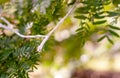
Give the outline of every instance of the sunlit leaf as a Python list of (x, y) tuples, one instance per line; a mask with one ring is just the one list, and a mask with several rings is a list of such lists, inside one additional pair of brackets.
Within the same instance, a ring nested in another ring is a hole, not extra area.
[(116, 30), (120, 30), (120, 28), (112, 25), (109, 25), (109, 27)]
[(114, 44), (114, 42), (107, 36), (108, 41), (112, 44)]
[(102, 24), (106, 22), (106, 20), (100, 20), (102, 21), (96, 21), (92, 23), (95, 25)]
[(101, 19), (105, 17), (106, 16), (96, 14), (95, 13), (94, 18), (99, 19)]
[(110, 17), (117, 16), (119, 13), (108, 11), (107, 10), (108, 15), (106, 16)]
[(74, 16), (75, 18), (82, 19), (86, 19), (87, 17), (83, 15), (77, 15), (79, 16)]
[(85, 28), (82, 27), (80, 28), (79, 28), (76, 30), (77, 32), (83, 30)]
[(114, 31), (110, 30), (108, 31), (113, 35), (117, 37), (119, 37), (119, 34)]
[(103, 40), (106, 36), (105, 34), (104, 36), (100, 37), (97, 41), (99, 42)]

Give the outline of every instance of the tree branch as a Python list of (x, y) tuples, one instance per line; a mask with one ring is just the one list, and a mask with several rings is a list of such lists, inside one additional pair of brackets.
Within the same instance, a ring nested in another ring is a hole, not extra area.
[(7, 24), (7, 26), (0, 23), (0, 27), (10, 31), (13, 32), (19, 36), (23, 38), (36, 38), (45, 37), (45, 35), (26, 35), (28, 36), (20, 34), (18, 31), (19, 30), (14, 29), (12, 24), (4, 18), (2, 16), (1, 19), (2, 20)]
[(76, 2), (74, 6), (73, 4), (73, 6), (68, 12), (57, 24), (46, 36), (38, 47), (37, 50), (39, 52), (41, 52), (43, 47), (44, 47), (44, 45), (48, 40), (49, 38), (52, 34), (63, 22), (71, 13), (75, 8), (76, 6)]
[(57, 24), (47, 35), (27, 35), (27, 36), (19, 33), (18, 30), (14, 29), (12, 24), (4, 18), (2, 17), (0, 17), (0, 19), (4, 21), (7, 25), (7, 26), (0, 23), (0, 27), (10, 31), (13, 32), (20, 37), (25, 38), (42, 38), (40, 37), (45, 38), (43, 40), (37, 48), (37, 51), (40, 52), (41, 52), (43, 47), (44, 47), (44, 45), (52, 34), (61, 24), (62, 22), (63, 24), (63, 22), (71, 13), (75, 8), (76, 6), (77, 1), (73, 6), (68, 12)]

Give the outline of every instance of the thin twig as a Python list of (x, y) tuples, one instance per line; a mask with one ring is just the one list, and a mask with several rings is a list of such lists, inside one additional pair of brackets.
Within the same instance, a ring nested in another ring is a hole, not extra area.
[(1, 19), (2, 20), (7, 24), (7, 26), (0, 23), (0, 27), (10, 31), (13, 32), (19, 36), (23, 38), (36, 38), (45, 37), (45, 35), (27, 35), (27, 36), (19, 33), (18, 30), (14, 29), (12, 24), (4, 18), (2, 16)]
[(13, 32), (19, 36), (23, 38), (40, 38), (40, 37), (44, 38), (40, 45), (38, 46), (37, 51), (40, 52), (41, 52), (44, 45), (49, 38), (52, 34), (61, 24), (65, 19), (69, 16), (76, 6), (76, 4), (74, 5), (73, 6), (68, 12), (57, 24), (47, 35), (26, 35), (28, 36), (20, 34), (17, 30), (14, 29), (12, 24), (4, 18), (2, 17), (0, 17), (0, 19), (4, 21), (7, 25), (7, 26), (0, 23), (0, 27), (10, 31)]
[(4, 21), (8, 26), (9, 26), (13, 25), (3, 17), (0, 17), (0, 19)]
[(61, 24), (62, 22), (63, 24), (63, 22), (71, 13), (75, 8), (76, 6), (76, 4), (74, 5), (73, 6), (68, 12), (57, 24), (46, 36), (38, 47), (37, 50), (39, 52), (41, 52), (43, 47), (44, 47), (44, 45), (46, 42), (46, 40), (47, 42), (49, 38), (52, 34)]

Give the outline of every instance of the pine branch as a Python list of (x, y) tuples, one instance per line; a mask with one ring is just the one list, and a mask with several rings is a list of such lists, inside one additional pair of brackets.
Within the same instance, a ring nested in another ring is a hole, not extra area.
[(45, 35), (27, 35), (27, 36), (19, 33), (17, 29), (14, 29), (12, 24), (4, 18), (2, 16), (1, 19), (2, 20), (7, 24), (7, 26), (0, 23), (0, 27), (10, 31), (13, 32), (20, 37), (25, 38), (38, 38), (45, 37)]
[(77, 1), (68, 12), (57, 24), (46, 36), (38, 47), (37, 50), (39, 52), (41, 52), (43, 47), (44, 47), (44, 45), (48, 40), (49, 38), (52, 34), (63, 22), (71, 13), (75, 8), (77, 3)]

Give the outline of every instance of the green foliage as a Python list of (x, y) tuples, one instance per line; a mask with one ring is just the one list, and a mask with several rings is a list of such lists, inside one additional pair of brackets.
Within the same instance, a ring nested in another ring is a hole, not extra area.
[[(100, 30), (97, 30), (97, 32), (101, 31), (101, 29), (102, 27), (102, 31), (105, 30), (104, 36), (101, 37), (97, 40), (100, 41), (107, 37), (107, 38), (110, 43), (114, 43), (113, 42), (109, 37), (110, 34), (111, 35), (118, 37), (119, 37), (118, 33), (116, 33), (116, 32), (112, 30), (106, 29), (106, 26), (108, 26), (112, 29), (120, 30), (119, 29), (119, 28), (115, 26), (112, 26), (107, 23), (107, 19), (105, 18), (110, 17), (115, 17), (119, 16), (119, 12), (117, 10), (115, 11), (108, 11), (110, 10), (106, 11), (104, 8), (104, 7), (112, 3), (111, 0), (104, 0), (106, 1), (98, 0), (84, 0), (82, 1), (83, 5), (84, 6), (80, 6), (76, 11), (76, 15), (75, 18), (80, 19), (81, 23), (80, 21), (80, 27), (77, 31), (83, 41), (85, 42), (85, 39), (84, 38), (88, 39), (82, 35), (85, 34), (83, 35), (88, 36), (87, 34), (90, 33), (92, 34), (91, 28), (92, 29), (94, 25), (95, 30), (96, 29), (99, 27), (100, 27)], [(93, 26), (92, 26), (87, 23), (91, 23)], [(109, 33), (109, 35), (108, 34), (106, 33)], [(86, 32), (86, 35), (85, 33)]]
[(116, 30), (120, 30), (120, 28), (115, 26), (109, 25), (110, 28)]
[[(9, 37), (6, 36), (6, 34), (2, 34), (1, 36), (0, 34), (0, 78), (29, 78), (28, 73), (29, 72), (33, 70), (36, 66), (40, 60), (40, 53), (36, 52), (36, 48), (41, 41), (41, 39), (23, 39), (15, 35), (13, 35)], [(21, 5), (19, 1), (16, 1), (12, 3), (16, 8), (15, 12), (13, 14), (14, 16), (15, 17), (11, 19), (11, 17), (6, 17), (6, 18), (11, 20), (9, 21), (17, 20), (18, 22), (16, 26), (16, 28), (20, 29), (19, 32), (23, 34), (29, 34), (26, 31), (27, 23), (29, 23), (33, 22), (33, 27), (30, 29), (31, 33), (29, 33), (34, 35), (39, 34), (46, 34), (47, 32), (46, 26), (51, 22), (57, 22), (59, 18), (59, 17), (63, 17), (63, 11), (61, 11), (64, 5), (62, 2), (62, 0), (57, 0), (59, 1), (53, 0), (51, 1), (51, 5), (50, 6), (46, 8), (46, 14), (41, 13), (39, 9), (38, 7), (38, 9), (33, 12), (32, 11), (34, 7), (33, 6), (37, 4), (40, 8), (40, 5), (42, 1), (40, 1), (37, 3), (33, 3), (33, 0), (23, 0), (23, 2)], [(2, 6), (4, 6), (3, 4)]]
[[(116, 5), (116, 9), (110, 10), (105, 10), (105, 6), (107, 6), (111, 4), (117, 5), (119, 4), (117, 0), (112, 0), (114, 1), (108, 0), (73, 0), (69, 3), (65, 3), (69, 0), (48, 0), (47, 6), (46, 5), (42, 6), (41, 5), (44, 0), (35, 0), (36, 2), (33, 0), (25, 0), (21, 3), (18, 1), (0, 0), (1, 7), (7, 7), (6, 4), (12, 4), (9, 6), (14, 6), (14, 12), (10, 13), (9, 12), (5, 12), (3, 8), (3, 13), (0, 14), (2, 16), (9, 20), (15, 27), (13, 27), (19, 29), (19, 32), (26, 35), (46, 34), (50, 32), (49, 31), (47, 25), (51, 23), (51, 22), (55, 24), (59, 21), (59, 19), (65, 16), (67, 10), (77, 2), (78, 6), (80, 3), (80, 7), (77, 7), (74, 13), (74, 17), (80, 20), (79, 28), (75, 31), (78, 33), (62, 42), (57, 42), (51, 37), (45, 45), (43, 50), (41, 51), (44, 53), (40, 53), (36, 51), (36, 47), (39, 45), (42, 40), (42, 38), (38, 39), (38, 38), (33, 39), (21, 38), (14, 34), (11, 36), (6, 35), (4, 31), (5, 30), (1, 28), (0, 35), (0, 78), (29, 78), (28, 73), (28, 72), (33, 71), (34, 67), (35, 68), (39, 61), (44, 62), (52, 62), (54, 59), (54, 55), (57, 54), (55, 48), (54, 50), (55, 47), (64, 48), (63, 52), (65, 61), (69, 62), (71, 60), (75, 59), (79, 59), (79, 57), (82, 53), (81, 48), (83, 47), (87, 40), (89, 40), (92, 34), (104, 31), (104, 33), (100, 34), (99, 37), (98, 42), (103, 40), (105, 38), (111, 43), (113, 44), (115, 42), (111, 39), (115, 36), (115, 37), (119, 37), (119, 35), (116, 31), (120, 30), (120, 28), (111, 24), (109, 24), (106, 18), (110, 18), (112, 17), (116, 19), (116, 20), (112, 22), (115, 23), (119, 17), (120, 15), (120, 8)], [(29, 34), (26, 29), (27, 28), (27, 24), (31, 23), (32, 21), (33, 25), (29, 30), (30, 30)], [(0, 21), (3, 25), (4, 23), (5, 22), (1, 21)], [(41, 8), (42, 8), (44, 12), (41, 12)], [(18, 22), (16, 24), (15, 20), (16, 21)], [(47, 54), (48, 55), (50, 56), (48, 58)], [(39, 56), (43, 56), (42, 58)], [(11, 10), (10, 8), (9, 11)]]
[[(22, 77), (23, 78), (28, 78), (27, 71), (30, 71), (30, 69), (28, 68), (32, 67), (30, 68), (35, 68), (35, 66), (37, 63), (38, 62), (39, 62), (40, 55), (37, 51), (36, 53), (36, 45), (37, 43), (35, 41), (31, 40), (26, 40), (19, 38), (16, 36), (15, 36), (11, 38), (9, 37), (1, 37), (0, 40), (0, 44), (1, 42), (0, 46), (1, 50), (0, 51), (0, 63), (1, 61), (0, 66), (1, 66), (0, 77), (3, 78), (4, 76), (8, 76), (4, 78), (9, 78), (7, 77), (12, 78), (14, 77), (18, 78)], [(24, 40), (24, 42), (20, 42), (22, 41)]]
[(113, 3), (117, 8), (118, 4), (120, 4), (120, 1), (118, 0), (112, 0)]

